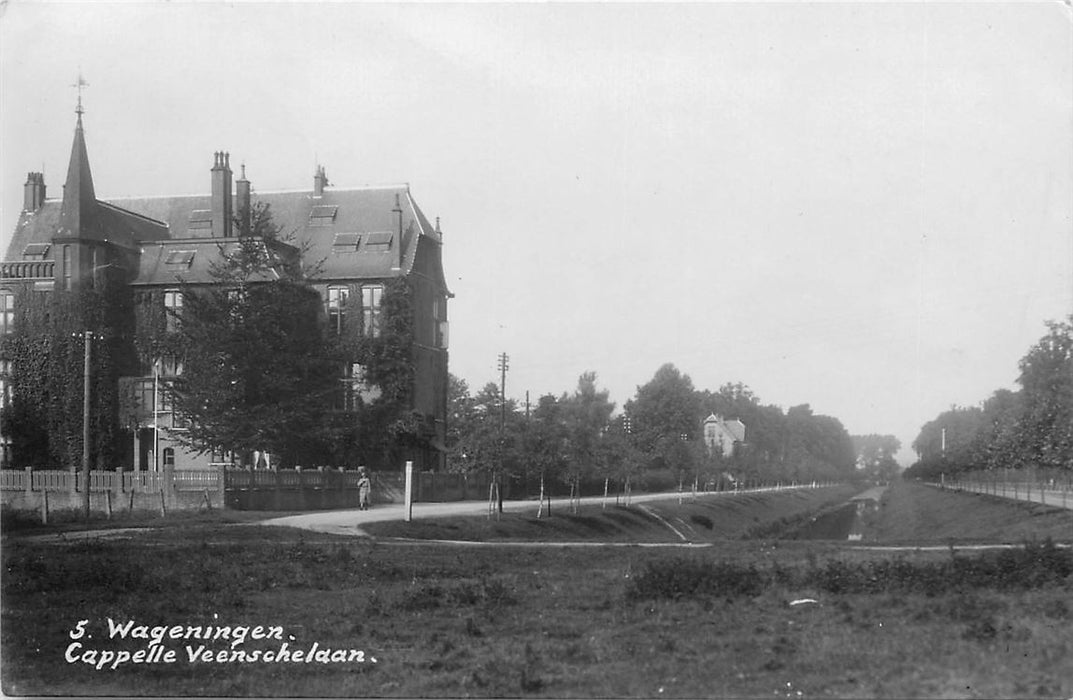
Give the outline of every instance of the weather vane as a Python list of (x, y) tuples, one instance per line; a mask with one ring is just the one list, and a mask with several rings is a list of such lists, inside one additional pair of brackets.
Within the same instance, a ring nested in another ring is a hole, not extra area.
[(78, 100), (76, 110), (76, 112), (80, 117), (84, 112), (82, 105), (82, 89), (90, 84), (86, 81), (85, 81), (80, 71), (79, 73), (77, 83), (71, 85), (71, 87), (75, 87), (78, 92)]

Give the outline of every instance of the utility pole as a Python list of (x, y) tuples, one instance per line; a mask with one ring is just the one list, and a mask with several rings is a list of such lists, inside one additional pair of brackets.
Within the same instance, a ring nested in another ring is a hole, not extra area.
[[(501, 352), (498, 359), (498, 367), (501, 373), (501, 410), (500, 433), (500, 447), (501, 445), (500, 457), (502, 460), (502, 450), (504, 438), (506, 408), (505, 381), (506, 373), (509, 368), (509, 357), (505, 352)], [(501, 515), (503, 511), (503, 500), (501, 487), (498, 483), (500, 478), (497, 474), (496, 492), (498, 511)]]
[(88, 520), (90, 515), (90, 430), (91, 390), (91, 349), (94, 333), (88, 330), (74, 336), (84, 338), (84, 377), (83, 420), (82, 468), (83, 478), (83, 492), (82, 497), (84, 518)]
[(509, 368), (509, 356), (504, 352), (499, 354), (498, 363), (498, 368), (501, 373), (501, 423), (500, 427), (502, 431), (505, 426), (506, 405), (505, 388), (505, 379), (506, 373)]

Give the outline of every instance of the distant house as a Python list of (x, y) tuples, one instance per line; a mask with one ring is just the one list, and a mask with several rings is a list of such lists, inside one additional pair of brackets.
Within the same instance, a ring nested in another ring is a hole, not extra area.
[(704, 442), (711, 454), (717, 451), (725, 457), (730, 457), (733, 453), (736, 445), (745, 442), (745, 425), (738, 419), (725, 420), (720, 416), (713, 413), (703, 421), (703, 428)]
[[(24, 187), (24, 208), (0, 269), (0, 336), (12, 332), (19, 316), (18, 305), (58, 290), (91, 289), (105, 268), (117, 272), (137, 303), (171, 310), (169, 324), (183, 308), (180, 284), (214, 284), (209, 268), (237, 241), (257, 202), (269, 205), (273, 223), (294, 240), (274, 244), (278, 260), (302, 254), (315, 265), (311, 281), (323, 298), (322, 321), (332, 333), (341, 331), (347, 313), (360, 314), (366, 336), (379, 333), (381, 296), (388, 281), (405, 277), (412, 295), (413, 320), (411, 412), (419, 418), (420, 440), (414, 458), (417, 468), (434, 469), (443, 464), (448, 377), (447, 287), (442, 265), (442, 237), (438, 223), (433, 227), (415, 202), (407, 185), (337, 189), (330, 186), (323, 167), (317, 166), (310, 189), (255, 193), (243, 170), (234, 182), (227, 152), (213, 155), (208, 194), (97, 200), (85, 143), (80, 103), (66, 181), (60, 198), (47, 198), (43, 174), (31, 172)], [(171, 411), (161, 386), (182, 372), (181, 358), (141, 356), (118, 369), (116, 382), (129, 389), (138, 408), (137, 419), (122, 426), (121, 467), (150, 470), (170, 466), (186, 468), (208, 466), (213, 456), (189, 453), (169, 435), (183, 424)], [(378, 388), (362, 384), (362, 366), (350, 363), (340, 368), (342, 388), (367, 400), (376, 399)], [(0, 382), (7, 402), (11, 360), (0, 356)], [(0, 436), (6, 462), (11, 443)]]

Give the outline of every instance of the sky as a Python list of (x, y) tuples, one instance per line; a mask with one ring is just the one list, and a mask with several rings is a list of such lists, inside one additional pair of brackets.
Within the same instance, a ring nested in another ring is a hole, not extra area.
[(664, 363), (672, 363), (701, 390), (742, 381), (767, 405), (810, 404), (815, 413), (835, 416), (853, 434), (893, 434), (901, 440), (903, 463), (922, 425), (953, 405), (976, 406), (999, 388), (1016, 388), (1018, 361), (1054, 321), (1073, 313), (1073, 13), (1065, 2), (986, 3), (388, 4), (305, 2), (9, 2), (0, 4), (0, 248), (5, 250), (20, 212), (26, 172), (44, 170), (49, 196), (61, 196), (73, 134), (77, 76), (84, 76), (85, 133), (97, 198), (207, 193), (213, 152), (226, 149), (259, 191), (309, 188), (318, 162), (338, 188), (405, 182), (427, 217), (442, 217), (444, 266), (451, 291), (450, 371), (476, 389), (499, 379), (497, 357), (508, 353), (507, 397), (571, 392), (581, 373), (592, 370), (620, 408)]

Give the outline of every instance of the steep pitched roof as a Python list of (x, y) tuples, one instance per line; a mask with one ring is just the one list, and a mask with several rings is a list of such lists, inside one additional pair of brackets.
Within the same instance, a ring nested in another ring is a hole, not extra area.
[(84, 137), (81, 112), (79, 112), (64, 190), (59, 225), (56, 236), (61, 238), (74, 237), (95, 237), (101, 233), (97, 213), (97, 204)]
[[(255, 193), (252, 201), (266, 203), (283, 240), (303, 251), (307, 266), (314, 268), (314, 279), (322, 281), (357, 281), (406, 275), (413, 271), (420, 250), (426, 246), (439, 246), (439, 236), (413, 201), (407, 186), (396, 186), (325, 190), (321, 196), (315, 196), (312, 191), (294, 191)], [(214, 246), (220, 240), (211, 238), (211, 231), (198, 226), (202, 213), (211, 209), (211, 199), (209, 195), (111, 199), (111, 205), (166, 223), (171, 239), (204, 251), (194, 259), (205, 259), (208, 253), (199, 239)], [(175, 282), (173, 270), (159, 264), (159, 256), (166, 253), (146, 249), (136, 284), (171, 284)], [(396, 200), (401, 211), (401, 237)], [(441, 270), (437, 281), (446, 287)]]
[[(218, 278), (214, 274), (214, 266), (222, 262), (225, 257), (233, 254), (240, 244), (236, 238), (207, 238), (203, 237), (157, 241), (143, 246), (137, 275), (131, 284), (135, 286), (148, 286), (186, 284), (207, 284), (216, 282)], [(284, 264), (286, 258), (297, 257), (297, 250), (283, 244), (277, 244), (265, 251), (270, 258)], [(248, 281), (268, 281), (279, 278), (279, 274), (273, 268), (253, 277)], [(263, 241), (258, 242), (263, 251), (267, 247)]]

